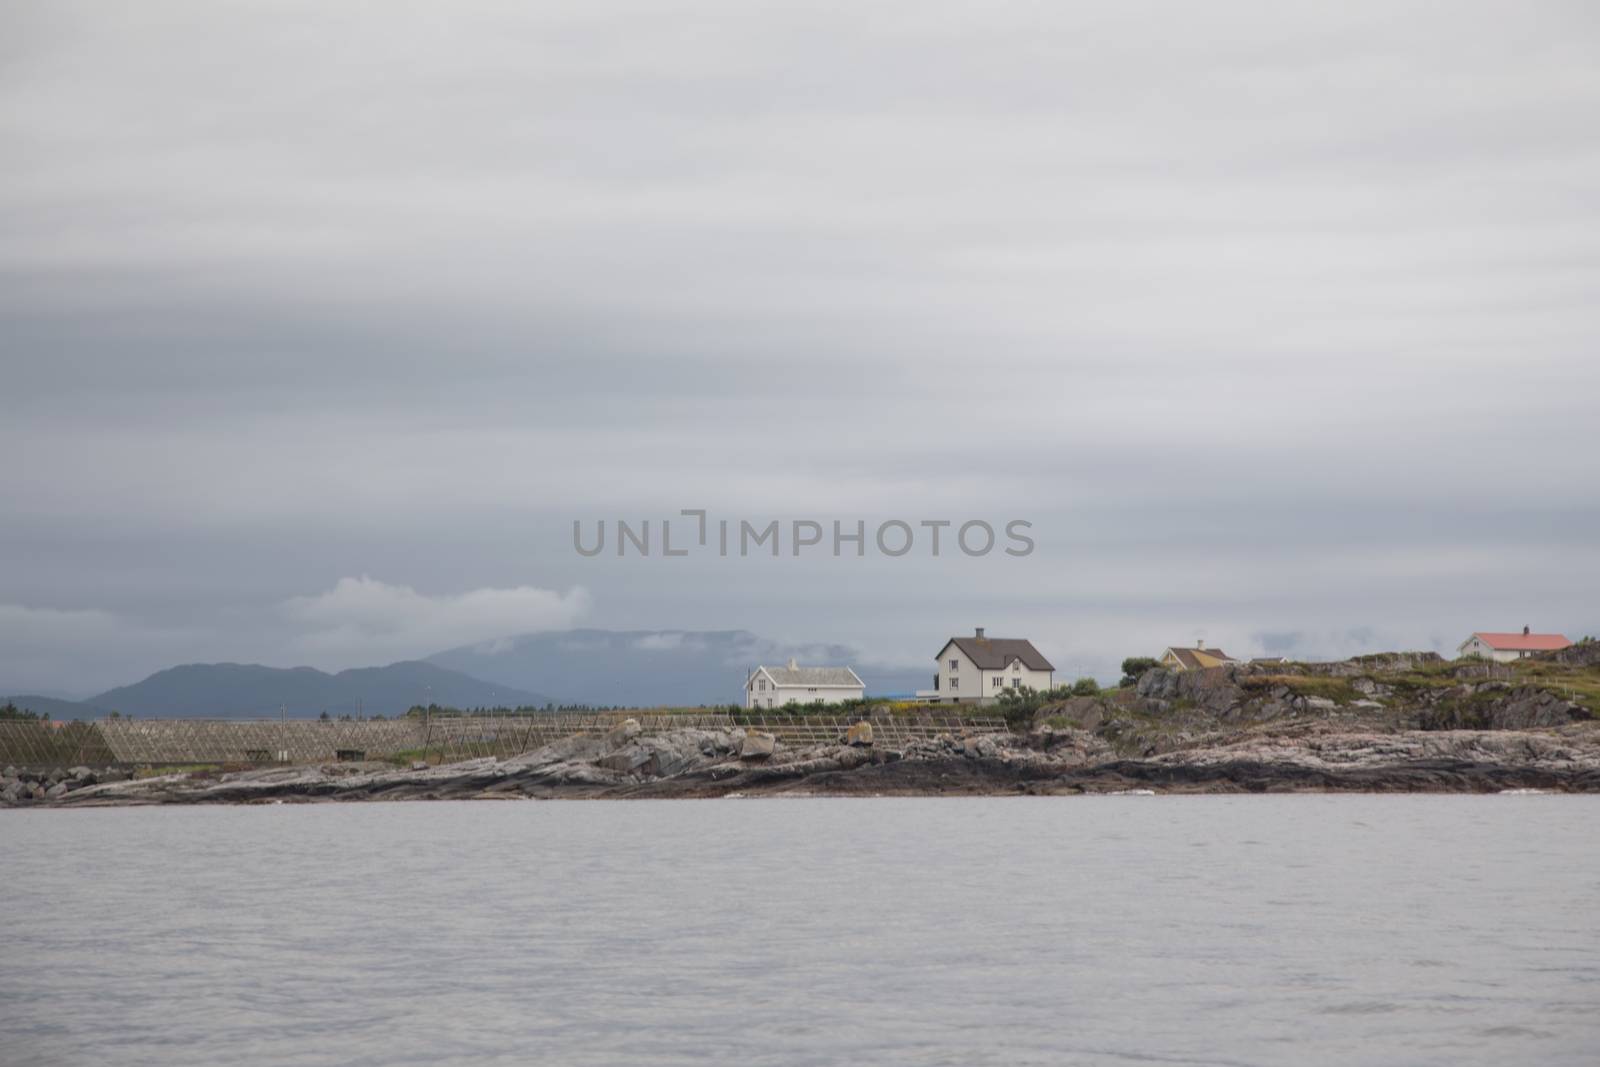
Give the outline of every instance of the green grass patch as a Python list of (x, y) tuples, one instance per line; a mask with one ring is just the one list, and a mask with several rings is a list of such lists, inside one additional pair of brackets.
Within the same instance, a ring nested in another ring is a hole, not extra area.
[(1600, 711), (1600, 670), (1573, 665), (1541, 661), (1514, 661), (1510, 666), (1518, 684), (1532, 685), (1595, 711)]

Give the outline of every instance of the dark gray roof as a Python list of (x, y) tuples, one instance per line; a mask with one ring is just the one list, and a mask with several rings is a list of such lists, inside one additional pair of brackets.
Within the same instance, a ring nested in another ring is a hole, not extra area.
[(1053, 665), (1040, 654), (1028, 640), (978, 637), (952, 637), (945, 647), (953, 643), (981, 670), (995, 670), (1007, 668), (1014, 659), (1019, 660), (1031, 670), (1053, 672)]

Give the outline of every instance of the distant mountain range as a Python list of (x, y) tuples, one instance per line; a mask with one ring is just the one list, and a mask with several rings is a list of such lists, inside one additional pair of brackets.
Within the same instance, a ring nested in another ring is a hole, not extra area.
[(902, 695), (929, 686), (933, 670), (869, 669), (860, 664), (858, 651), (838, 644), (790, 645), (771, 642), (748, 631), (579, 630), (521, 635), (457, 648), (428, 657), (428, 662), (503, 685), (528, 687), (552, 694), (558, 702), (627, 706), (692, 706), (739, 702), (747, 672), (758, 664), (784, 663), (791, 655), (803, 663), (853, 665), (864, 681), (868, 695)]
[(115, 688), (90, 699), (87, 704), (145, 717), (257, 718), (285, 714), (292, 716), (379, 714), (395, 716), (416, 705), (430, 703), (461, 708), (547, 704), (550, 698), (533, 691), (486, 682), (427, 662), (404, 661), (383, 667), (352, 669), (330, 674), (310, 667), (284, 668), (229, 663), (185, 665), (160, 671), (136, 684)]
[(904, 695), (927, 685), (932, 671), (864, 668), (855, 650), (841, 645), (790, 645), (771, 642), (747, 631), (614, 631), (588, 629), (515, 636), (445, 651), (421, 660), (329, 673), (309, 667), (279, 668), (250, 664), (194, 664), (164, 669), (134, 684), (114, 688), (81, 702), (42, 696), (17, 696), (15, 705), (57, 719), (94, 719), (115, 712), (142, 717), (211, 718), (379, 714), (394, 716), (424, 702), (459, 708), (561, 704), (632, 707), (713, 705), (738, 702), (747, 672), (758, 664), (784, 663), (791, 656), (807, 664), (849, 664), (862, 676), (868, 695)]

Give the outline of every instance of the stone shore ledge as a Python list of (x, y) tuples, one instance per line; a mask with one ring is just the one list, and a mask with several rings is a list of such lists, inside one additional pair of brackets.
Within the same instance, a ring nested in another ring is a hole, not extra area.
[(8, 768), (0, 784), (0, 804), (20, 807), (76, 808), (115, 805), (543, 798), (697, 798), (778, 795), (894, 796), (1070, 795), (1138, 792), (1185, 793), (1379, 792), (1488, 793), (1507, 791), (1600, 792), (1600, 731), (1590, 725), (1541, 730), (1354, 732), (1303, 724), (1278, 730), (1258, 730), (1143, 758), (1126, 758), (1090, 731), (1043, 726), (1025, 735), (999, 733), (961, 738), (946, 736), (885, 748), (864, 740), (791, 749), (765, 734), (687, 729), (644, 734), (627, 722), (609, 735), (573, 737), (509, 759), (484, 758), (443, 765), (334, 764), (218, 773), (201, 771), (140, 778), (87, 768), (36, 776)]

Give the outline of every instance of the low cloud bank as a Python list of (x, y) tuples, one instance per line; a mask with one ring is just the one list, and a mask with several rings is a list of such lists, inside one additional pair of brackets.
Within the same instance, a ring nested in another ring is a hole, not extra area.
[(457, 594), (427, 595), (407, 585), (393, 585), (365, 575), (340, 579), (332, 589), (313, 596), (294, 597), (284, 602), (280, 610), (285, 619), (304, 629), (294, 641), (295, 647), (317, 654), (339, 653), (351, 662), (386, 661), (421, 656), (455, 645), (484, 641), (510, 634), (568, 628), (590, 608), (590, 595), (581, 585), (562, 592), (529, 586), (477, 589)]

